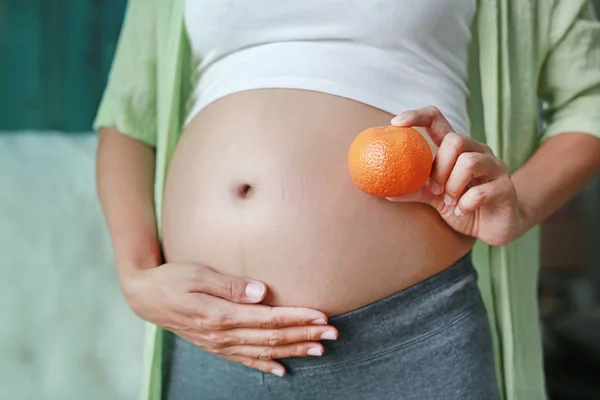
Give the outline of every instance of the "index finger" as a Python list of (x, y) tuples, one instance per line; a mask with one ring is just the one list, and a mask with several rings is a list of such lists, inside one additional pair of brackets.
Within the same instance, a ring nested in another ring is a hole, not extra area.
[(199, 327), (201, 326), (209, 330), (226, 330), (236, 328), (248, 328), (271, 329), (304, 325), (326, 325), (328, 318), (325, 313), (313, 309), (300, 307), (274, 307), (261, 304), (243, 304), (237, 303), (213, 296), (204, 294), (193, 294), (181, 303), (180, 313), (191, 320), (193, 325)]
[[(431, 174), (431, 180), (442, 188), (444, 188), (461, 154), (473, 152), (476, 153), (487, 153), (487, 146), (478, 142), (471, 138), (454, 132), (450, 132), (445, 137), (440, 147), (436, 158), (434, 162)], [(457, 167), (462, 168), (462, 166)]]
[(404, 112), (398, 116), (392, 119), (391, 124), (395, 126), (399, 126), (412, 127), (416, 126), (425, 128), (427, 132), (436, 145), (440, 146), (446, 134), (453, 131), (453, 129), (448, 121), (439, 109), (434, 106), (427, 106), (418, 109), (410, 110)]
[(224, 311), (224, 320), (222, 325), (224, 329), (241, 328), (245, 327), (250, 328), (273, 329), (303, 325), (323, 325), (327, 324), (327, 316), (323, 313), (319, 311), (307, 308), (297, 307), (274, 307), (265, 305), (243, 304), (234, 304)]

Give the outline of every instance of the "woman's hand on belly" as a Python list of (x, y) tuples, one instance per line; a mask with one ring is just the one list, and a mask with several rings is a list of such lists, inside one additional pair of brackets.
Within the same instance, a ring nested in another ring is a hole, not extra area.
[(388, 199), (394, 201), (413, 201), (425, 203), (435, 208), (448, 225), (457, 232), (480, 239), (488, 244), (498, 246), (506, 245), (516, 238), (521, 229), (522, 219), (516, 192), (506, 165), (496, 157), (488, 146), (469, 137), (455, 133), (447, 120), (436, 107), (431, 106), (405, 112), (392, 120), (392, 124), (398, 126), (413, 126), (424, 127), (439, 148), (429, 181), (424, 187), (417, 191), (401, 197)]
[(260, 304), (267, 292), (266, 286), (261, 283), (218, 273), (208, 267), (196, 264), (168, 263), (158, 267), (142, 270), (125, 277), (121, 281), (126, 299), (136, 314), (141, 318), (176, 334), (206, 351), (264, 372), (282, 376), (285, 372), (284, 367), (273, 359), (293, 357), (316, 356), (323, 354), (323, 347), (319, 340), (335, 340), (339, 334), (334, 327), (327, 325), (327, 316), (323, 313), (312, 309), (292, 307), (272, 307)]

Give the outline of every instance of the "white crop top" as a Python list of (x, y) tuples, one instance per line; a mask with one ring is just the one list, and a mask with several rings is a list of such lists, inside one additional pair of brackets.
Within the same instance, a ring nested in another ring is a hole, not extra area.
[(185, 23), (200, 76), (194, 92), (194, 105), (187, 122), (199, 111), (217, 99), (240, 91), (269, 88), (287, 88), (311, 90), (353, 99), (396, 115), (406, 110), (428, 105), (436, 105), (448, 119), (456, 131), (468, 134), (469, 128), (467, 109), (467, 71), (468, 49), (471, 39), (470, 27), (476, 8), (476, 0), (186, 0)]

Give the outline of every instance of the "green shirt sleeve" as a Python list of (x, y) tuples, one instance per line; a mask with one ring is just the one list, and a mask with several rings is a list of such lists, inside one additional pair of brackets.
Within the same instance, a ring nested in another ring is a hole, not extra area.
[(129, 0), (114, 59), (112, 64), (107, 83), (93, 126), (95, 130), (105, 127), (115, 127), (123, 134), (151, 146), (156, 146), (157, 117), (156, 106), (156, 56), (157, 52), (156, 43), (156, 7), (154, 1), (142, 0)]
[(600, 137), (600, 24), (594, 16), (591, 7), (583, 9), (575, 18), (569, 17), (569, 13), (561, 8), (558, 1), (551, 19), (549, 35), (550, 41), (550, 49), (540, 75), (539, 92), (541, 98), (545, 101), (547, 106), (542, 115), (547, 127), (544, 134), (543, 139), (565, 132), (581, 132)]

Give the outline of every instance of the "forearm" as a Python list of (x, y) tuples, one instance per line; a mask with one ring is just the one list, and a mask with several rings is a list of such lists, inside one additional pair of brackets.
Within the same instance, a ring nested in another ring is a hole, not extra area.
[(519, 236), (547, 218), (581, 190), (600, 170), (600, 140), (590, 135), (577, 133), (570, 133), (555, 136), (545, 141), (525, 165), (511, 176), (516, 190), (521, 212), (522, 221)]
[(116, 265), (120, 276), (136, 269), (157, 266), (162, 263), (155, 216), (153, 195), (155, 155), (154, 149), (121, 134), (114, 128), (100, 130), (97, 157), (96, 178), (99, 198), (107, 223), (113, 245)]

